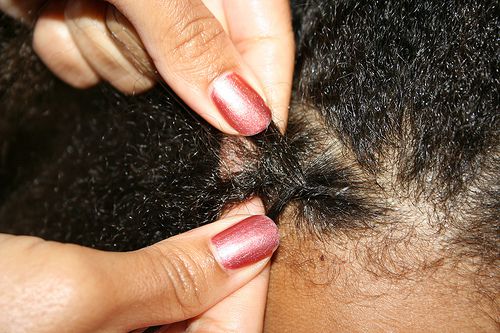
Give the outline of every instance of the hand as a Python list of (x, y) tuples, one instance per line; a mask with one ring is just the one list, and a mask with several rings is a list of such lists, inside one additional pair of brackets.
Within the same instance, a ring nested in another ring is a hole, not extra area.
[[(52, 71), (63, 80), (76, 87), (89, 87), (104, 79), (125, 93), (141, 92), (151, 87), (154, 81), (152, 73), (153, 65), (168, 84), (190, 107), (214, 126), (229, 134), (253, 135), (266, 128), (270, 120), (270, 110), (260, 96), (264, 96), (272, 112), (273, 119), (283, 131), (286, 126), (292, 79), (294, 58), (294, 41), (288, 0), (171, 0), (167, 1), (147, 0), (106, 0), (110, 4), (97, 0), (52, 0), (40, 9), (34, 32), (34, 48), (41, 58)], [(18, 17), (29, 17), (45, 0), (0, 0), (0, 8)]]
[(187, 329), (191, 332), (261, 332), (269, 272), (269, 258), (278, 245), (278, 233), (274, 222), (261, 215), (234, 215), (137, 251), (126, 253), (105, 252), (74, 245), (44, 241), (38, 238), (22, 236), (0, 235), (0, 291), (0, 327), (7, 332), (127, 332), (144, 327), (175, 323), (164, 328), (165, 332), (179, 332)]

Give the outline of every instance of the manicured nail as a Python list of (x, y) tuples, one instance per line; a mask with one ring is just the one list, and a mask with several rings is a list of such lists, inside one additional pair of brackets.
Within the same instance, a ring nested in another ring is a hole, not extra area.
[(271, 111), (259, 94), (241, 77), (235, 73), (230, 73), (217, 78), (214, 82), (212, 87), (211, 98), (218, 109), (227, 122), (242, 135), (254, 135), (261, 132), (267, 128), (271, 120)]
[(235, 269), (250, 265), (270, 256), (275, 251), (279, 244), (279, 233), (276, 225), (268, 216), (256, 215), (247, 218), (232, 226), (213, 237), (211, 241), (216, 251), (215, 256), (223, 267), (227, 269)]

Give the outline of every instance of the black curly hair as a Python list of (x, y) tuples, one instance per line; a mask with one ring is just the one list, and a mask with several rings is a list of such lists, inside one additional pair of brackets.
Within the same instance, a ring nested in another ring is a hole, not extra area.
[[(286, 217), (299, 232), (318, 238), (367, 238), (372, 249), (419, 239), (436, 242), (440, 256), (460, 261), (475, 258), (474, 263), (497, 274), (494, 263), (499, 259), (500, 167), (499, 124), (500, 17), (498, 2), (486, 0), (460, 1), (332, 1), (310, 0), (292, 2), (297, 45), (297, 59), (289, 129), (284, 137), (273, 125), (264, 133), (245, 140), (223, 135), (201, 121), (163, 83), (144, 95), (124, 97), (104, 84), (86, 91), (76, 91), (54, 78), (35, 56), (26, 37), (31, 31), (4, 16), (0, 20), (0, 231), (27, 234), (104, 249), (121, 251), (139, 248), (216, 219), (223, 208), (257, 194), (262, 197), (269, 215), (279, 223)], [(241, 167), (234, 171), (226, 156), (232, 156)]]

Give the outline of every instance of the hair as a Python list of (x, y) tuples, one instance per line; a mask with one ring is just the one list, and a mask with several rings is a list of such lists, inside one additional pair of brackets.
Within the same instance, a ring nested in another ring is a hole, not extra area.
[(486, 266), (496, 276), (495, 263), (499, 257), (498, 241), (500, 202), (499, 106), (500, 34), (499, 10), (497, 1), (327, 1), (313, 0), (292, 2), (297, 45), (297, 59), (288, 132), (282, 136), (273, 124), (265, 133), (246, 139), (222, 135), (199, 119), (163, 84), (140, 96), (122, 96), (104, 84), (86, 91), (75, 91), (57, 80), (41, 65), (24, 37), (30, 30), (3, 16), (0, 26), (0, 91), (3, 111), (0, 115), (0, 230), (28, 234), (105, 249), (124, 251), (141, 247), (216, 219), (224, 208), (257, 194), (263, 199), (268, 214), (278, 222), (290, 220), (298, 232), (320, 239), (366, 239), (368, 249), (386, 251), (381, 261), (391, 261), (388, 244), (417, 244), (405, 255), (421, 257), (417, 243), (435, 244), (440, 255), (435, 264), (448, 257), (458, 261), (473, 260), (479, 271)]

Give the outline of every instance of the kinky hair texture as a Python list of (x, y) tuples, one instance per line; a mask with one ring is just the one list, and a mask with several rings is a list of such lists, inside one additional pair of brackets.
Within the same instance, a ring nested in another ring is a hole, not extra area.
[(141, 96), (123, 97), (105, 85), (86, 91), (74, 91), (52, 77), (37, 60), (24, 37), (28, 31), (6, 17), (1, 17), (0, 28), (0, 67), (0, 231), (38, 235), (49, 239), (74, 242), (102, 249), (125, 250), (138, 248), (214, 220), (224, 208), (257, 194), (263, 198), (268, 214), (278, 222), (286, 211), (299, 229), (319, 236), (354, 235), (383, 229), (387, 226), (433, 226), (433, 235), (445, 240), (444, 250), (490, 260), (498, 259), (498, 226), (500, 206), (499, 151), (499, 10), (496, 1), (352, 1), (310, 0), (292, 2), (297, 44), (297, 59), (291, 117), (285, 137), (273, 125), (265, 132), (249, 139), (224, 136), (204, 123), (163, 85)]

